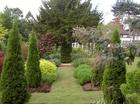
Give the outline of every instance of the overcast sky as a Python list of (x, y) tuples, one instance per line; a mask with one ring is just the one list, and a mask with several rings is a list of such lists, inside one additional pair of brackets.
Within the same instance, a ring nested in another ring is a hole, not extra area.
[[(24, 15), (29, 11), (33, 12), (31, 13), (35, 15), (38, 14), (38, 11), (41, 4), (41, 0), (0, 0), (0, 11), (2, 11), (6, 5), (11, 8), (16, 7), (20, 8), (24, 13)], [(110, 22), (113, 18), (113, 14), (111, 13), (112, 5), (117, 1), (115, 0), (91, 0), (93, 4), (94, 8), (97, 4), (98, 6), (98, 10), (103, 12), (104, 16), (103, 19), (104, 17), (104, 22), (106, 23)], [(140, 0), (132, 0), (138, 3), (140, 3)]]

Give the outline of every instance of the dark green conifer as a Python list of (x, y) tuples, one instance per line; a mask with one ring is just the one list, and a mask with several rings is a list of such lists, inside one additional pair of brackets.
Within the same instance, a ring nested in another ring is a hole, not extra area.
[(122, 47), (115, 46), (110, 50), (112, 50), (110, 54), (113, 57), (110, 57), (110, 62), (104, 72), (103, 79), (103, 85), (102, 83), (103, 87), (102, 86), (103, 90), (104, 98), (106, 104), (124, 104), (125, 100), (125, 99), (120, 89), (120, 86), (121, 84), (126, 82), (126, 77), (125, 79), (126, 71), (126, 67), (124, 59), (124, 49), (123, 51)]
[(31, 35), (30, 36), (29, 45), (29, 49), (27, 61), (27, 73), (26, 71), (27, 80), (29, 87), (36, 87), (40, 85), (41, 79), (41, 72), (39, 66), (39, 53), (37, 45), (37, 41), (35, 32), (32, 31)]
[(6, 54), (5, 58), (4, 65), (1, 78), (2, 96), (1, 103), (4, 104), (24, 104), (27, 100), (29, 97), (29, 95), (27, 91), (27, 84), (24, 72), (24, 64), (21, 53), (20, 39), (18, 27), (18, 23), (16, 22), (14, 22), (13, 26), (8, 39), (8, 42), (6, 50)]
[(120, 43), (121, 42), (120, 37), (120, 35), (117, 29), (116, 28), (113, 32), (112, 37), (111, 41), (112, 39), (112, 43)]
[(80, 0), (52, 0), (46, 1), (44, 0), (42, 6), (43, 7), (40, 7), (39, 15), (37, 17), (38, 22), (35, 25), (37, 31), (41, 33), (51, 32), (52, 33), (56, 36), (61, 47), (61, 62), (64, 63), (70, 63), (71, 61), (72, 43), (74, 39), (73, 36), (73, 28), (77, 26), (82, 27), (97, 27), (98, 24), (101, 19), (102, 15), (102, 14), (98, 12), (96, 8), (94, 10), (92, 7), (91, 0), (84, 0), (86, 1)]

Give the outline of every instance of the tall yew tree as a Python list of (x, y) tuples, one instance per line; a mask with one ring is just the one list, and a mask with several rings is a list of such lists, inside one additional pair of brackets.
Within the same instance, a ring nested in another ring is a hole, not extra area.
[(38, 87), (40, 85), (41, 79), (41, 72), (39, 66), (39, 53), (37, 45), (37, 41), (35, 32), (32, 31), (31, 35), (30, 36), (29, 49), (27, 63), (27, 70), (26, 74), (27, 76), (27, 80), (29, 87)]
[(29, 96), (28, 92), (27, 91), (27, 86), (26, 79), (24, 75), (24, 62), (23, 62), (21, 53), (20, 38), (19, 34), (18, 25), (16, 21), (13, 25), (13, 26), (8, 39), (8, 43), (6, 51), (6, 55), (4, 63), (4, 65), (1, 78), (2, 93), (2, 97), (1, 102), (3, 104), (24, 104)]
[(47, 1), (42, 1), (43, 5), (44, 6), (40, 7), (40, 13), (37, 18), (38, 18), (38, 23), (36, 24), (38, 31), (39, 32), (43, 33), (47, 32), (51, 32), (57, 36), (60, 40), (59, 40), (61, 44), (61, 62), (66, 63), (72, 62), (71, 61), (71, 56), (72, 46), (71, 44), (73, 39), (72, 38), (72, 32), (74, 27), (78, 26), (82, 26), (86, 27), (88, 26), (92, 27), (92, 26), (96, 27), (101, 19), (101, 13), (98, 13), (96, 9), (92, 9), (92, 7), (91, 0), (87, 0), (83, 2), (80, 2), (83, 0), (51, 0)]

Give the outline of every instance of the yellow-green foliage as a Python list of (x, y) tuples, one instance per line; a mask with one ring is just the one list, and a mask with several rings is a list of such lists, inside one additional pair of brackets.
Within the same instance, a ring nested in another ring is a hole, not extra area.
[(56, 65), (49, 61), (44, 59), (41, 59), (40, 62), (40, 69), (42, 74), (42, 78), (43, 82), (45, 82), (49, 84), (51, 84), (56, 80), (57, 74), (57, 69)]
[(133, 70), (127, 73), (126, 78), (126, 82), (127, 80), (126, 84), (122, 84), (121, 86), (121, 90), (125, 97), (127, 102), (127, 104), (140, 104), (140, 80), (139, 82), (140, 78), (140, 70), (139, 69), (137, 70)]
[(0, 24), (0, 41), (4, 40), (5, 33), (6, 35), (8, 31)]
[(5, 52), (6, 44), (5, 44), (7, 41), (7, 39), (6, 39), (8, 32), (7, 28), (6, 30), (0, 23), (0, 49), (3, 49)]
[(120, 35), (117, 29), (115, 29), (112, 34), (112, 40), (111, 38), (112, 43), (120, 43), (121, 42), (120, 37)]

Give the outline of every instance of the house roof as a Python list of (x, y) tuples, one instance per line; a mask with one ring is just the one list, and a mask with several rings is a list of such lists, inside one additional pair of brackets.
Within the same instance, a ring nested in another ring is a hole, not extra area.
[(129, 35), (129, 32), (124, 30), (119, 32), (121, 33), (119, 34), (124, 35)]

